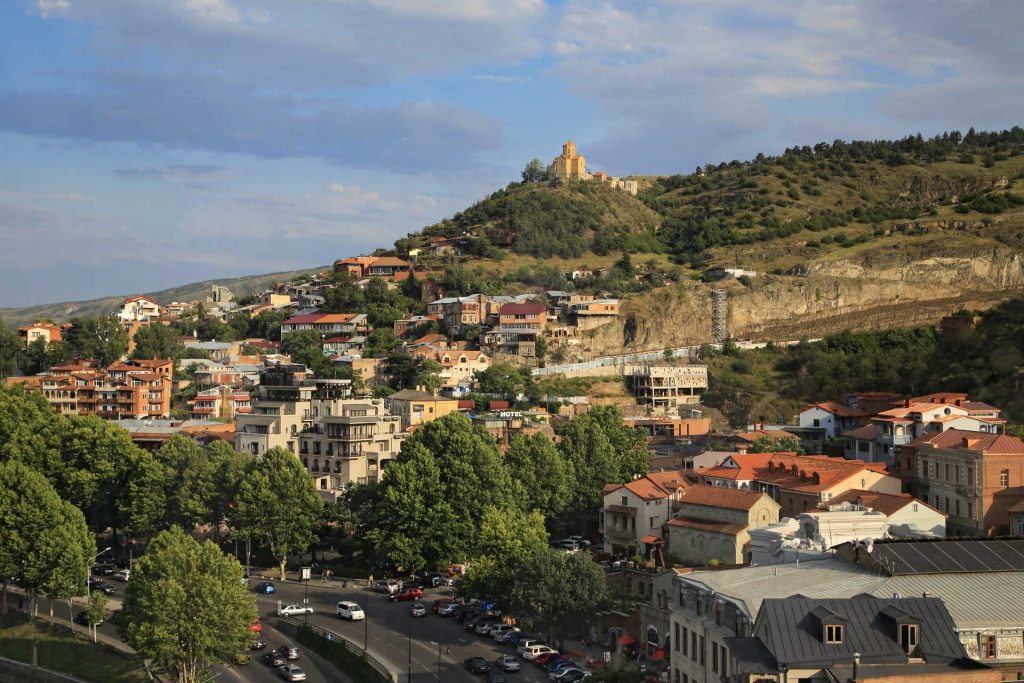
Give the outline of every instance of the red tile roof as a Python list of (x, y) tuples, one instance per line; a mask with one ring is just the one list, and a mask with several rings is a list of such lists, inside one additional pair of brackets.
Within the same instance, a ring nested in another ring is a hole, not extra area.
[(928, 507), (934, 511), (934, 508), (906, 493), (896, 494), (879, 493), (860, 489), (851, 489), (841, 494), (833, 497), (818, 507), (824, 508), (845, 503), (849, 503), (869, 507), (876, 511), (889, 515), (894, 514), (908, 505), (914, 503)]
[(867, 440), (872, 440), (877, 436), (878, 425), (868, 424), (843, 433), (842, 432), (841, 436), (854, 439)]
[(765, 493), (724, 487), (710, 486), (693, 486), (688, 488), (683, 492), (682, 503), (687, 504), (742, 510), (749, 510), (763, 498), (768, 496)]
[(806, 406), (805, 409), (817, 407), (827, 412), (843, 417), (865, 417), (867, 413), (859, 409), (851, 408), (839, 403), (832, 401), (820, 403)]
[[(783, 489), (809, 493), (819, 493), (866, 471), (888, 473), (884, 463), (866, 463), (860, 460), (848, 460), (841, 457), (832, 457), (824, 455), (801, 456), (791, 453), (776, 453), (767, 467), (758, 471), (757, 480), (776, 485)], [(794, 466), (798, 469), (796, 474), (791, 473)]]
[(338, 314), (314, 313), (294, 316), (286, 320), (282, 323), (287, 325), (302, 324), (320, 324), (343, 323), (349, 322), (359, 314), (342, 313)]
[(919, 445), (928, 444), (935, 448), (954, 449), (964, 449), (994, 454), (1003, 454), (1024, 455), (1024, 441), (1017, 437), (1007, 435), (954, 429), (939, 433), (935, 433), (921, 438), (912, 443)]
[(767, 436), (773, 439), (777, 439), (790, 438), (799, 440), (799, 437), (783, 430), (754, 430), (754, 431), (736, 434), (736, 438), (751, 443), (757, 439)]

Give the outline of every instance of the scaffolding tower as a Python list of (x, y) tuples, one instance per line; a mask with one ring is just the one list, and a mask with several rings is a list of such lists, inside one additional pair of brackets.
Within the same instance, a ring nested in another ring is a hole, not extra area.
[(712, 329), (713, 339), (715, 343), (722, 343), (729, 338), (728, 321), (728, 292), (724, 289), (713, 289), (711, 293), (712, 297)]

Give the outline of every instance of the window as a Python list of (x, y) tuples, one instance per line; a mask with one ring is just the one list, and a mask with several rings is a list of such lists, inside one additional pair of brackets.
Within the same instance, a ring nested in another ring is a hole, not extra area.
[(980, 655), (982, 659), (996, 659), (996, 637), (993, 635), (982, 635), (980, 638)]
[(960, 501), (958, 498), (955, 502), (955, 514), (956, 516), (960, 516), (961, 512), (961, 508)]
[(696, 632), (691, 632), (691, 659), (696, 662), (698, 659), (698, 637)]
[(702, 667), (706, 665), (705, 640), (705, 636), (701, 636), (699, 639), (699, 663)]
[(628, 505), (628, 497), (626, 496), (622, 496), (621, 499), (621, 505), (626, 506)]
[(972, 502), (968, 502), (967, 505), (968, 515), (967, 513), (968, 518), (972, 519), (973, 521), (974, 517), (974, 506)]
[(719, 649), (717, 643), (712, 643), (712, 672), (718, 673), (719, 669)]
[(680, 649), (680, 627), (678, 623), (674, 623), (674, 640), (675, 650), (678, 652)]
[(685, 627), (682, 628), (681, 645), (683, 657), (688, 655), (689, 630)]
[(959, 465), (955, 465), (954, 468), (954, 477), (955, 483), (959, 484), (961, 481), (961, 469)]
[(914, 624), (901, 624), (899, 628), (899, 638), (900, 644), (906, 654), (912, 654), (915, 650), (918, 644), (919, 636), (918, 625)]
[(944, 477), (945, 481), (951, 481), (951, 472), (950, 465), (951, 464), (947, 463), (944, 466), (944, 471), (945, 475)]
[(656, 526), (656, 520), (659, 519), (655, 516), (651, 516), (649, 519), (649, 529), (654, 529)]
[(813, 421), (813, 426), (816, 427), (820, 427), (820, 419), (816, 418)]
[(1003, 469), (1000, 473), (1000, 486), (1006, 489), (1009, 485), (1009, 469)]
[(843, 626), (839, 624), (827, 624), (825, 627), (825, 642), (828, 644), (841, 644), (843, 641)]

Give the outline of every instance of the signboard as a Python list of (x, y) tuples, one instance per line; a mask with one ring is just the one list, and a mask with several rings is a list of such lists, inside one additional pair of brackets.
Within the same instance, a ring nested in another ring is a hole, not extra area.
[(311, 567), (301, 567), (301, 581), (309, 581), (311, 577)]
[(603, 658), (605, 663), (610, 663), (611, 661), (611, 652), (609, 651), (604, 651), (603, 654)]

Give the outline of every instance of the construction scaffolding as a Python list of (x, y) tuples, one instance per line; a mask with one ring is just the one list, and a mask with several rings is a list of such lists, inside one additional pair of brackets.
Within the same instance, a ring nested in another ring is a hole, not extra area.
[(713, 339), (715, 343), (722, 343), (729, 338), (728, 321), (728, 292), (724, 289), (713, 289), (711, 293), (712, 299), (712, 329)]

